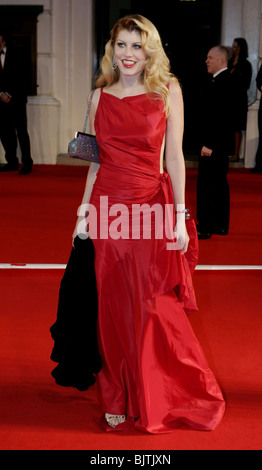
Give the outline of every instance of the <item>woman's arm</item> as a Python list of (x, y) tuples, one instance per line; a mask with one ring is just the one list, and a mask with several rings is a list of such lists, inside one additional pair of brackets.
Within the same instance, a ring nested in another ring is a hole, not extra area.
[(89, 203), (91, 197), (92, 189), (93, 191), (93, 186), (95, 182), (100, 165), (97, 163), (91, 163), (91, 165), (90, 165), (87, 177), (86, 184), (82, 201), (81, 205), (85, 205)]
[(170, 113), (167, 120), (166, 143), (166, 168), (171, 180), (173, 191), (175, 208), (178, 212), (176, 220), (176, 235), (182, 246), (182, 254), (187, 251), (188, 243), (189, 240), (185, 225), (185, 213), (181, 213), (185, 208), (185, 164), (182, 146), (183, 142), (184, 126), (184, 107), (181, 89), (178, 83), (172, 83), (170, 86)]
[[(73, 234), (73, 244), (74, 240), (78, 233), (78, 227), (85, 218), (86, 216), (85, 214), (88, 209), (88, 205), (90, 200), (93, 188), (97, 175), (100, 165), (96, 163), (91, 163), (88, 173), (84, 192), (80, 208), (82, 208), (77, 212), (79, 213), (75, 228)], [(96, 111), (98, 104), (100, 96), (100, 90), (96, 90), (93, 97), (90, 110), (89, 119), (89, 130), (91, 134), (95, 135), (94, 123)], [(90, 94), (88, 98), (88, 102), (89, 104)]]

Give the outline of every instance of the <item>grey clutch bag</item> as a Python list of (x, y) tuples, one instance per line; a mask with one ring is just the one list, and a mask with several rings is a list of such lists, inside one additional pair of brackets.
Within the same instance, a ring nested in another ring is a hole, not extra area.
[(93, 94), (95, 90), (92, 90), (89, 102), (85, 121), (84, 125), (83, 132), (76, 132), (75, 138), (69, 143), (68, 148), (68, 155), (71, 157), (97, 163), (100, 163), (99, 156), (99, 147), (95, 136), (86, 133), (88, 118)]

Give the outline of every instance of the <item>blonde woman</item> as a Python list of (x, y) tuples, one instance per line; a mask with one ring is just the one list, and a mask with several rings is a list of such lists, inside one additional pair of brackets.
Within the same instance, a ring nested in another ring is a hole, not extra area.
[[(138, 430), (151, 433), (164, 433), (182, 425), (199, 430), (213, 430), (222, 419), (225, 404), (220, 390), (188, 321), (186, 313), (197, 309), (186, 254), (189, 241), (185, 221), (185, 167), (182, 149), (183, 127), (183, 101), (180, 87), (177, 80), (170, 72), (169, 62), (164, 52), (158, 32), (150, 21), (138, 14), (121, 18), (114, 27), (103, 58), (101, 74), (97, 80), (91, 107), (91, 127), (98, 140), (100, 152), (100, 164), (91, 164), (82, 203), (89, 204), (90, 213), (97, 215), (89, 220), (89, 233), (95, 247), (95, 267), (98, 295), (98, 338), (102, 367), (97, 376), (98, 395), (104, 412), (101, 422), (105, 430), (119, 430), (134, 426)], [(171, 206), (176, 214), (175, 234), (171, 241), (176, 249), (170, 248), (168, 234), (159, 235), (158, 230), (165, 225), (168, 218), (165, 208)], [(83, 216), (79, 216), (73, 236), (75, 238), (83, 221)], [(141, 219), (141, 207), (149, 209), (143, 213), (147, 220), (146, 227)], [(166, 171), (162, 168), (165, 149)], [(159, 222), (159, 212), (165, 219)], [(143, 227), (148, 232), (144, 237)]]

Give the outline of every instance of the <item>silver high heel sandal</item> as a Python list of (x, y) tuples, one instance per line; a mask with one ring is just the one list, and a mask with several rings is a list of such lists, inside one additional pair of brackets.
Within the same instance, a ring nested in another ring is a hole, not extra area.
[(105, 414), (105, 418), (107, 423), (110, 427), (114, 428), (118, 425), (125, 422), (126, 420), (126, 416), (124, 415), (114, 415), (106, 413)]

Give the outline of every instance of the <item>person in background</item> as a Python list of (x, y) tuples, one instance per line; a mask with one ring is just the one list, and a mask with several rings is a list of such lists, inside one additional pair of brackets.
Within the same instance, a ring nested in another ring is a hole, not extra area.
[(0, 54), (1, 58), (0, 67), (0, 138), (4, 147), (7, 164), (0, 168), (1, 172), (11, 171), (15, 171), (19, 169), (19, 164), (17, 156), (17, 139), (18, 137), (22, 155), (22, 160), (23, 166), (18, 174), (24, 175), (32, 172), (33, 161), (31, 155), (31, 151), (30, 140), (27, 128), (27, 120), (26, 105), (27, 101), (25, 81), (23, 75), (24, 68), (19, 54), (12, 48), (7, 45), (5, 36), (0, 31)]
[[(262, 96), (261, 94), (260, 103), (258, 114), (258, 122), (259, 138), (259, 142), (256, 155), (255, 162), (255, 167), (250, 171), (253, 173), (258, 173), (262, 172)], [(258, 73), (256, 80), (258, 90), (262, 93), (262, 66), (261, 66)]]
[(7, 163), (4, 167), (0, 168), (0, 171), (14, 171), (18, 170), (19, 166), (18, 160), (16, 152), (17, 148), (17, 141), (15, 127), (13, 118), (12, 107), (10, 103), (12, 98), (8, 90), (10, 90), (10, 84), (11, 83), (7, 84), (6, 61), (6, 57), (7, 49), (4, 36), (0, 33), (0, 138), (5, 151), (5, 156)]
[(206, 62), (208, 73), (212, 75), (212, 80), (206, 90), (201, 104), (200, 115), (200, 154), (197, 185), (197, 205), (198, 235), (199, 239), (208, 239), (214, 234), (223, 235), (227, 235), (229, 227), (230, 199), (229, 187), (227, 179), (227, 175), (229, 166), (229, 156), (234, 140), (234, 128), (233, 124), (234, 108), (234, 90), (232, 77), (227, 68), (228, 62), (228, 51), (226, 47), (218, 46), (211, 49), (208, 54)]
[(248, 106), (248, 90), (250, 86), (252, 77), (252, 68), (251, 63), (247, 60), (248, 56), (248, 46), (247, 41), (243, 38), (236, 38), (233, 43), (232, 48), (232, 56), (228, 64), (228, 68), (232, 76), (236, 93), (235, 132), (235, 154), (230, 159), (230, 161), (238, 161), (242, 139), (242, 132), (246, 130)]

